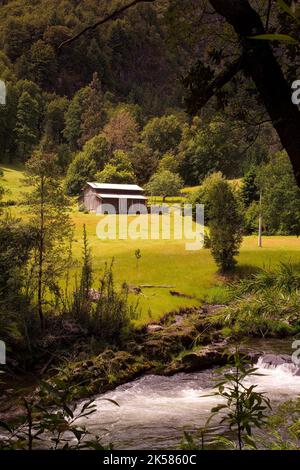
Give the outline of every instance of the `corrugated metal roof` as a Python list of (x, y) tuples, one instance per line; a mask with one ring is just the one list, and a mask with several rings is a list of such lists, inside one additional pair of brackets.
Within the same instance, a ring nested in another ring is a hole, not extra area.
[(142, 200), (146, 200), (148, 199), (144, 196), (140, 195), (134, 195), (112, 194), (97, 194), (97, 197), (103, 199), (131, 199)]
[(131, 184), (112, 184), (102, 183), (92, 182), (88, 182), (87, 184), (94, 189), (102, 189), (121, 190), (125, 190), (144, 191), (142, 190), (144, 189), (137, 185)]

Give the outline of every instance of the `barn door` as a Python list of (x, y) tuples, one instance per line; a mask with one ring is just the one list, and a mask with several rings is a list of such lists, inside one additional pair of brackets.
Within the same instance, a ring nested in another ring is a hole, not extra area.
[(119, 199), (119, 214), (127, 214), (127, 199)]

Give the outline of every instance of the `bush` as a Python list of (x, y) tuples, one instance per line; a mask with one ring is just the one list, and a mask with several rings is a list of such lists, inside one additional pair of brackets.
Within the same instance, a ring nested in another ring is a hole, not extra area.
[(139, 316), (138, 302), (135, 306), (129, 305), (128, 300), (128, 288), (120, 292), (116, 291), (114, 284), (112, 265), (106, 266), (104, 274), (101, 280), (101, 287), (99, 293), (99, 298), (97, 302), (95, 310), (92, 311), (89, 324), (92, 332), (104, 341), (110, 344), (118, 343), (121, 340), (125, 338), (130, 331), (132, 326), (132, 320), (136, 320)]
[(89, 159), (84, 153), (78, 153), (70, 165), (66, 176), (65, 183), (66, 191), (68, 195), (79, 195), (88, 181), (93, 181), (95, 177), (97, 170), (95, 161), (93, 159)]
[(203, 185), (204, 202), (208, 213), (211, 244), (211, 252), (218, 266), (222, 272), (230, 271), (235, 266), (236, 262), (234, 258), (239, 253), (239, 247), (242, 241), (242, 237), (243, 221), (237, 197), (232, 187), (223, 177), (220, 173), (215, 173), (207, 178)]
[(232, 300), (230, 304), (221, 312), (220, 316), (215, 317), (214, 322), (219, 322), (226, 328), (231, 328), (233, 334), (238, 336), (248, 334), (259, 336), (277, 336), (282, 337), (295, 334), (300, 331), (299, 313), (300, 297), (300, 275), (291, 265), (285, 264), (280, 264), (276, 270), (272, 271), (262, 270), (256, 274), (252, 275), (250, 279), (243, 280), (230, 286), (228, 290)]

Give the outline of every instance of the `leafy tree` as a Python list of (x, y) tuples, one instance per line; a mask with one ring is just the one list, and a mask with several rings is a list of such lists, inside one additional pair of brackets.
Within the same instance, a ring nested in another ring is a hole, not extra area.
[(138, 139), (138, 126), (134, 118), (130, 112), (126, 109), (121, 108), (114, 113), (107, 124), (104, 128), (103, 133), (106, 138), (110, 144), (112, 151), (118, 150), (129, 151), (132, 149), (133, 145)]
[(215, 173), (208, 177), (203, 184), (204, 203), (208, 212), (211, 247), (212, 254), (218, 266), (222, 272), (230, 271), (235, 266), (236, 262), (234, 258), (238, 253), (242, 238), (243, 221), (237, 197), (233, 188), (225, 179), (221, 173)]
[(45, 115), (44, 133), (43, 142), (47, 149), (52, 150), (57, 146), (64, 143), (64, 138), (63, 133), (65, 126), (65, 114), (67, 110), (68, 106), (68, 101), (66, 98), (62, 98), (58, 97), (51, 101), (47, 105)]
[(119, 150), (114, 152), (113, 156), (109, 163), (104, 167), (103, 171), (99, 172), (96, 177), (98, 181), (103, 183), (122, 184), (120, 183), (128, 184), (135, 183), (136, 178), (133, 169), (129, 156), (122, 150)]
[(68, 169), (65, 181), (65, 185), (66, 191), (68, 195), (79, 195), (83, 189), (87, 182), (94, 180), (97, 170), (96, 164), (94, 160), (89, 158), (86, 154), (81, 152), (76, 155), (74, 159), (71, 163)]
[(168, 153), (164, 155), (160, 161), (158, 167), (159, 171), (163, 171), (165, 170), (169, 171), (173, 173), (178, 173), (180, 164), (179, 165), (179, 160), (173, 154), (169, 153)]
[(130, 157), (137, 180), (140, 184), (144, 184), (148, 182), (150, 178), (155, 172), (157, 169), (158, 163), (158, 159), (151, 149), (143, 143), (136, 143), (133, 148), (130, 154)]
[(17, 117), (15, 130), (16, 134), (16, 139), (19, 155), (24, 159), (30, 155), (34, 148), (38, 144), (39, 138), (39, 120), (40, 116), (38, 103), (36, 99), (31, 97), (27, 91), (24, 91), (19, 99), (17, 109)]
[(146, 145), (155, 153), (160, 157), (169, 152), (175, 152), (180, 142), (182, 134), (182, 127), (177, 117), (173, 115), (169, 115), (158, 118), (154, 118), (149, 121), (144, 128), (142, 132), (142, 139), (145, 145)]
[(30, 302), (26, 295), (26, 285), (24, 281), (24, 272), (29, 261), (36, 239), (31, 227), (6, 214), (0, 221), (0, 242), (1, 246), (0, 259), (0, 321), (1, 339), (5, 341), (8, 347), (18, 349), (22, 351), (30, 349), (31, 346), (28, 331), (35, 323), (31, 313)]
[(103, 170), (104, 167), (108, 162), (111, 156), (110, 145), (106, 138), (102, 135), (96, 135), (88, 141), (84, 145), (82, 153), (90, 160), (94, 160), (96, 164), (97, 170)]
[(57, 162), (62, 171), (63, 174), (66, 174), (67, 171), (69, 166), (72, 161), (73, 155), (68, 145), (66, 144), (62, 144), (57, 147), (56, 151), (57, 155)]
[(248, 168), (249, 162), (253, 157), (252, 152), (257, 163), (261, 163), (265, 157), (265, 149), (258, 144), (253, 148), (248, 145), (241, 144), (241, 140), (244, 140), (244, 133), (241, 125), (235, 125), (235, 129), (233, 129), (233, 123), (225, 121), (218, 116), (206, 125), (201, 122), (194, 122), (192, 128), (187, 133), (181, 145), (181, 172), (186, 184), (195, 185), (201, 183), (208, 174), (217, 171), (221, 171), (227, 178), (234, 178), (242, 176), (243, 172), (243, 168)]
[(62, 246), (71, 234), (71, 225), (70, 218), (68, 214), (69, 204), (64, 194), (62, 186), (59, 181), (59, 172), (54, 155), (35, 152), (26, 165), (26, 177), (25, 182), (27, 186), (31, 188), (25, 197), (24, 202), (26, 204), (29, 215), (29, 221), (32, 231), (35, 235), (36, 242), (32, 259), (32, 265), (29, 271), (29, 277), (31, 298), (37, 298), (37, 309), (42, 329), (44, 326), (44, 309), (47, 302), (47, 292), (58, 294), (59, 290), (57, 280), (65, 267), (66, 260), (64, 259)]
[(135, 183), (135, 175), (131, 172), (127, 170), (123, 170), (119, 171), (117, 167), (113, 165), (109, 164), (107, 164), (103, 170), (103, 171), (98, 173), (96, 177), (98, 181), (102, 183), (121, 184), (131, 184)]
[(180, 190), (183, 186), (183, 182), (179, 175), (173, 173), (168, 170), (164, 170), (154, 174), (150, 179), (149, 183), (145, 187), (147, 194), (154, 196), (162, 196), (164, 201), (166, 197), (171, 196), (176, 196), (180, 194)]
[(269, 163), (259, 169), (257, 178), (259, 186), (262, 192), (262, 209), (263, 221), (267, 229), (271, 233), (281, 233), (300, 236), (300, 190), (296, 184), (294, 179), (292, 167), (285, 152), (279, 152), (271, 159)]

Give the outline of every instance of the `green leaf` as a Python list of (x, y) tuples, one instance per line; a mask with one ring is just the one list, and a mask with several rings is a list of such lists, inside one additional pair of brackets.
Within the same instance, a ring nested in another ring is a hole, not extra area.
[(297, 20), (298, 19), (297, 16), (290, 6), (286, 4), (287, 3), (283, 0), (277, 0), (277, 2), (281, 9), (291, 16), (292, 17)]
[(116, 401), (111, 399), (106, 398), (104, 399), (103, 400), (103, 401), (107, 401), (110, 402), (116, 406), (120, 407), (120, 406)]
[(12, 429), (10, 428), (8, 424), (2, 421), (0, 421), (0, 427), (4, 428), (6, 430), (10, 433), (12, 433)]
[(274, 41), (285, 42), (292, 44), (298, 44), (298, 41), (292, 37), (288, 35), (284, 34), (273, 34), (269, 33), (267, 34), (262, 34), (254, 36), (249, 37), (249, 39), (262, 40)]

